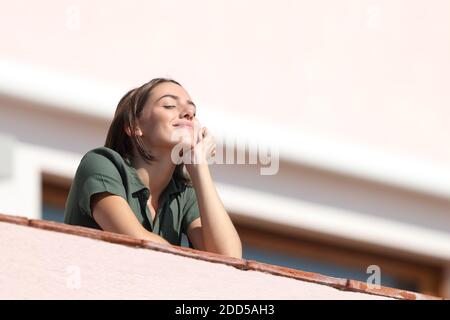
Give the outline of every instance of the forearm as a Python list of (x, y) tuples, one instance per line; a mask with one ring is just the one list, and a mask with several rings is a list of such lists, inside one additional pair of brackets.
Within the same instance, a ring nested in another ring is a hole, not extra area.
[(142, 232), (138, 237), (139, 238), (150, 241), (163, 244), (170, 244), (169, 242), (160, 236), (151, 232), (145, 231), (146, 232)]
[(242, 257), (242, 245), (238, 234), (228, 214), (225, 209), (216, 189), (207, 165), (200, 165), (191, 176), (194, 188), (196, 192), (201, 218), (203, 238), (206, 250), (212, 252), (240, 258)]
[(105, 192), (97, 194), (92, 197), (92, 214), (95, 221), (100, 226), (102, 230), (131, 236), (140, 239), (150, 240), (151, 241), (164, 244), (169, 244), (167, 241), (158, 235), (148, 231), (140, 224), (126, 201), (120, 196), (110, 194)]

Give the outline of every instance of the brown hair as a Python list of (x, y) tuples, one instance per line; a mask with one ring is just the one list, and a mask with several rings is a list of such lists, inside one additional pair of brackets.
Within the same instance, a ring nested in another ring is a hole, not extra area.
[[(133, 157), (133, 144), (139, 153), (146, 162), (151, 163), (154, 159), (150, 151), (146, 147), (141, 137), (135, 135), (135, 129), (139, 118), (151, 92), (158, 84), (169, 82), (174, 83), (180, 86), (182, 85), (175, 80), (164, 78), (155, 78), (141, 86), (131, 90), (122, 97), (117, 106), (114, 117), (110, 126), (104, 146), (114, 150), (120, 154), (126, 161), (130, 162)], [(176, 166), (173, 176), (175, 179), (189, 185), (191, 184), (190, 178), (185, 169), (183, 163)], [(127, 127), (130, 131), (131, 137), (126, 132)]]

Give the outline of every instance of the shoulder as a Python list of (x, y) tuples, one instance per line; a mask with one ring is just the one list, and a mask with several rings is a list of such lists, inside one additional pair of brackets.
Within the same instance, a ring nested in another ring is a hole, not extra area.
[(108, 161), (113, 163), (122, 164), (124, 163), (124, 160), (120, 154), (114, 150), (111, 149), (106, 147), (99, 147), (89, 151), (83, 156), (82, 161), (104, 161), (102, 162)]
[[(126, 187), (124, 184), (125, 163), (120, 154), (109, 148), (101, 147), (89, 151), (83, 157), (79, 165), (73, 181), (66, 205), (66, 211), (69, 216), (73, 210), (75, 216), (80, 212), (86, 214), (92, 218), (91, 205), (91, 197), (95, 194), (105, 192), (120, 196), (127, 200), (126, 191)], [(69, 219), (76, 219), (74, 218), (66, 218)]]
[(115, 175), (120, 172), (125, 170), (125, 164), (124, 160), (119, 153), (109, 148), (104, 147), (100, 147), (91, 150), (85, 154), (81, 160), (80, 164), (77, 171), (77, 176), (89, 176), (94, 174), (111, 175)]

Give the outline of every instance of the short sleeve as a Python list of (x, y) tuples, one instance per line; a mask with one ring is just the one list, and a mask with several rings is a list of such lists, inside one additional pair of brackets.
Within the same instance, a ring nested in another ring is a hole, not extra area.
[(185, 192), (186, 194), (185, 200), (185, 204), (183, 210), (182, 231), (185, 235), (186, 234), (189, 226), (194, 220), (200, 217), (200, 211), (199, 211), (197, 199), (196, 194), (194, 188), (189, 186), (190, 187), (187, 187)]
[(88, 153), (82, 160), (80, 164), (75, 177), (76, 183), (80, 188), (78, 190), (78, 205), (82, 213), (92, 217), (91, 206), (91, 196), (98, 193), (106, 192), (126, 198), (126, 191), (120, 174), (118, 169), (112, 161), (103, 155), (94, 153)]

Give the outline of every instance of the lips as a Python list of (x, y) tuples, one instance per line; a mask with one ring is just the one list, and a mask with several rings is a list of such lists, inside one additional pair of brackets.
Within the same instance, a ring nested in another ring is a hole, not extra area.
[(173, 125), (174, 126), (180, 128), (187, 127), (193, 129), (193, 124), (194, 123), (190, 122), (182, 121), (184, 122), (180, 122)]

